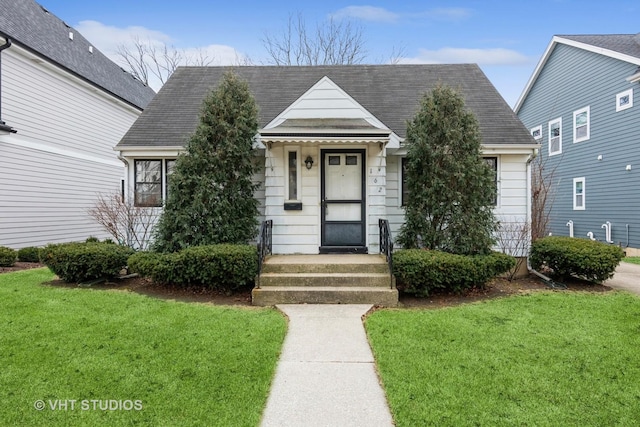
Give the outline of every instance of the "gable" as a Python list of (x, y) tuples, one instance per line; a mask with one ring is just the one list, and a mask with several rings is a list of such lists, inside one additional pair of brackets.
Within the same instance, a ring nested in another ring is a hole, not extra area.
[[(541, 73), (558, 46), (567, 46), (600, 55), (604, 57), (622, 61), (636, 66), (640, 66), (640, 33), (635, 35), (599, 35), (577, 36), (554, 36), (548, 46), (527, 83), (514, 108), (514, 112), (518, 113)], [(639, 77), (637, 72), (636, 74), (627, 76), (627, 81), (634, 81)]]
[(0, 37), (11, 40), (14, 46), (18, 46), (39, 57), (84, 80), (106, 92), (123, 100), (139, 109), (143, 109), (155, 95), (154, 91), (108, 58), (78, 32), (33, 0), (3, 0), (0, 16)]
[(337, 85), (329, 77), (325, 76), (268, 124), (263, 129), (272, 129), (282, 124), (285, 120), (300, 119), (360, 119), (364, 120), (372, 126), (379, 129), (388, 129), (385, 125), (341, 88)]

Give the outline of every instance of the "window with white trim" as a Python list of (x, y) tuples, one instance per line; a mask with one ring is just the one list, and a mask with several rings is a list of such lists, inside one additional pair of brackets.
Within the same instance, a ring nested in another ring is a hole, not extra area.
[(542, 138), (542, 126), (540, 125), (530, 129), (531, 135), (532, 135), (534, 139), (538, 140)]
[(578, 178), (573, 178), (573, 210), (585, 210), (585, 206), (586, 206), (585, 202), (586, 190), (585, 186), (586, 182), (585, 181), (585, 177)]
[(408, 202), (409, 192), (406, 174), (407, 169), (408, 161), (406, 157), (402, 157), (400, 160), (400, 188), (401, 192), (400, 196), (401, 206), (406, 206), (407, 202)]
[(299, 162), (300, 158), (299, 148), (290, 148), (285, 150), (285, 199), (291, 201), (298, 201), (300, 193), (299, 191), (301, 170)]
[(622, 111), (632, 107), (633, 105), (633, 88), (619, 93), (616, 96), (616, 112)]
[(492, 202), (492, 206), (498, 206), (498, 188), (499, 183), (498, 176), (498, 157), (483, 157), (483, 159), (492, 171), (494, 180), (495, 191), (493, 195)]
[(134, 162), (134, 177), (135, 181), (134, 188), (134, 205), (141, 207), (161, 207), (168, 193), (168, 177), (173, 171), (175, 164), (175, 159), (151, 159), (145, 160), (137, 158)]
[(587, 140), (590, 138), (590, 107), (589, 106), (573, 112), (573, 142), (575, 143)]
[(548, 122), (549, 132), (549, 156), (560, 154), (562, 153), (562, 119), (561, 117)]

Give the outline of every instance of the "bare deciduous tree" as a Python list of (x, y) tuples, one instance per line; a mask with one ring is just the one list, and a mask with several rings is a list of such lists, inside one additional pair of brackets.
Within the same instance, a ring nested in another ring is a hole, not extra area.
[(314, 30), (309, 30), (302, 15), (299, 12), (296, 16), (290, 15), (287, 26), (281, 34), (275, 35), (266, 33), (262, 41), (272, 63), (276, 65), (349, 65), (361, 63), (366, 57), (365, 45), (361, 27), (349, 21), (336, 20), (330, 17), (327, 23), (317, 24)]
[(129, 72), (145, 84), (149, 86), (150, 80), (155, 77), (163, 85), (179, 65), (185, 65), (204, 66), (209, 65), (212, 61), (203, 50), (199, 49), (192, 55), (188, 55), (174, 47), (166, 44), (159, 45), (149, 40), (145, 42), (138, 37), (133, 37), (133, 47), (123, 44), (118, 46), (117, 53)]
[(134, 206), (133, 197), (127, 197), (124, 201), (119, 191), (115, 191), (111, 193), (99, 194), (97, 199), (93, 207), (87, 211), (90, 216), (104, 228), (119, 244), (128, 246), (132, 248), (144, 250), (148, 249), (151, 242), (152, 233), (159, 216), (160, 212), (157, 208)]
[(516, 258), (516, 265), (507, 274), (507, 279), (511, 281), (516, 277), (519, 271), (523, 270), (523, 267), (526, 263), (531, 241), (530, 233), (531, 229), (530, 224), (525, 220), (514, 217), (508, 221), (504, 221), (500, 223), (498, 231), (496, 234), (496, 243), (501, 252), (512, 256)]
[(551, 208), (554, 202), (556, 193), (554, 187), (555, 167), (550, 167), (547, 163), (547, 156), (540, 155), (533, 161), (531, 170), (532, 200), (531, 236), (533, 241), (548, 235), (549, 231), (550, 215)]

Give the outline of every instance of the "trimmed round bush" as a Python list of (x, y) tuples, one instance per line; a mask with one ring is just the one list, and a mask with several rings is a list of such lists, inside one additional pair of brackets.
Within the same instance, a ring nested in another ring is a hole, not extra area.
[(435, 290), (446, 291), (459, 293), (474, 287), (483, 287), (491, 279), (509, 270), (515, 266), (515, 258), (506, 254), (495, 252), (485, 255), (457, 255), (439, 251), (419, 249), (406, 249), (395, 252), (393, 269), (399, 286), (404, 292), (426, 297)]
[(8, 247), (0, 246), (0, 267), (10, 267), (14, 265), (16, 261), (17, 257), (17, 252), (13, 249)]
[(18, 261), (23, 262), (30, 262), (35, 263), (40, 262), (39, 251), (40, 253), (40, 248), (34, 247), (26, 247), (18, 250), (17, 255)]
[(51, 244), (42, 249), (41, 256), (44, 264), (64, 282), (76, 283), (100, 279), (108, 279), (118, 276), (121, 270), (126, 267), (128, 258), (135, 252), (130, 248), (118, 245), (90, 242), (78, 243)]
[(579, 238), (574, 238), (563, 236), (549, 236), (535, 241), (532, 245), (530, 257), (531, 266), (537, 270), (548, 268), (552, 271), (552, 275), (560, 278), (574, 276), (599, 283), (612, 277), (616, 268), (624, 256), (624, 252), (620, 247), (606, 243)]
[(136, 273), (144, 277), (153, 278), (155, 270), (162, 261), (166, 254), (155, 252), (141, 251), (135, 253), (129, 257), (127, 264), (129, 273)]
[(232, 291), (247, 285), (253, 283), (258, 270), (256, 246), (247, 245), (219, 244), (190, 247), (174, 253), (139, 252), (131, 256), (128, 263), (129, 271), (138, 273), (143, 276), (151, 278), (155, 283), (182, 286), (200, 286), (223, 291)]

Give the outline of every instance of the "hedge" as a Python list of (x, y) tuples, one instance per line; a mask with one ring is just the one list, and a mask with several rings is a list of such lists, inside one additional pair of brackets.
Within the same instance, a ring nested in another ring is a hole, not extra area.
[(17, 252), (13, 249), (8, 247), (0, 246), (0, 267), (11, 267), (15, 264), (17, 257)]
[(128, 263), (129, 271), (151, 278), (155, 283), (182, 286), (200, 286), (223, 291), (232, 291), (252, 283), (258, 271), (257, 252), (255, 246), (245, 245), (220, 244), (216, 245), (195, 246), (173, 253), (138, 252), (130, 257)]
[(486, 255), (479, 255), (469, 256), (452, 254), (440, 251), (419, 249), (406, 249), (395, 252), (393, 269), (400, 289), (407, 293), (425, 296), (436, 290), (454, 292), (459, 293), (474, 287), (483, 287), (491, 279), (508, 271), (515, 266), (515, 257), (496, 252)]
[(40, 253), (40, 248), (34, 247), (26, 247), (18, 250), (17, 255), (18, 261), (23, 262), (30, 262), (35, 263), (40, 262), (39, 251)]
[(79, 283), (103, 278), (108, 279), (118, 276), (121, 270), (126, 267), (128, 258), (135, 252), (128, 247), (111, 244), (91, 242), (73, 243), (51, 244), (42, 249), (41, 254), (42, 262), (63, 281), (73, 283)]
[(605, 243), (586, 239), (561, 236), (549, 236), (535, 241), (532, 245), (530, 257), (531, 267), (537, 270), (550, 269), (553, 276), (563, 278), (574, 276), (596, 282), (602, 282), (613, 276), (616, 268), (624, 256), (624, 252), (620, 247)]

